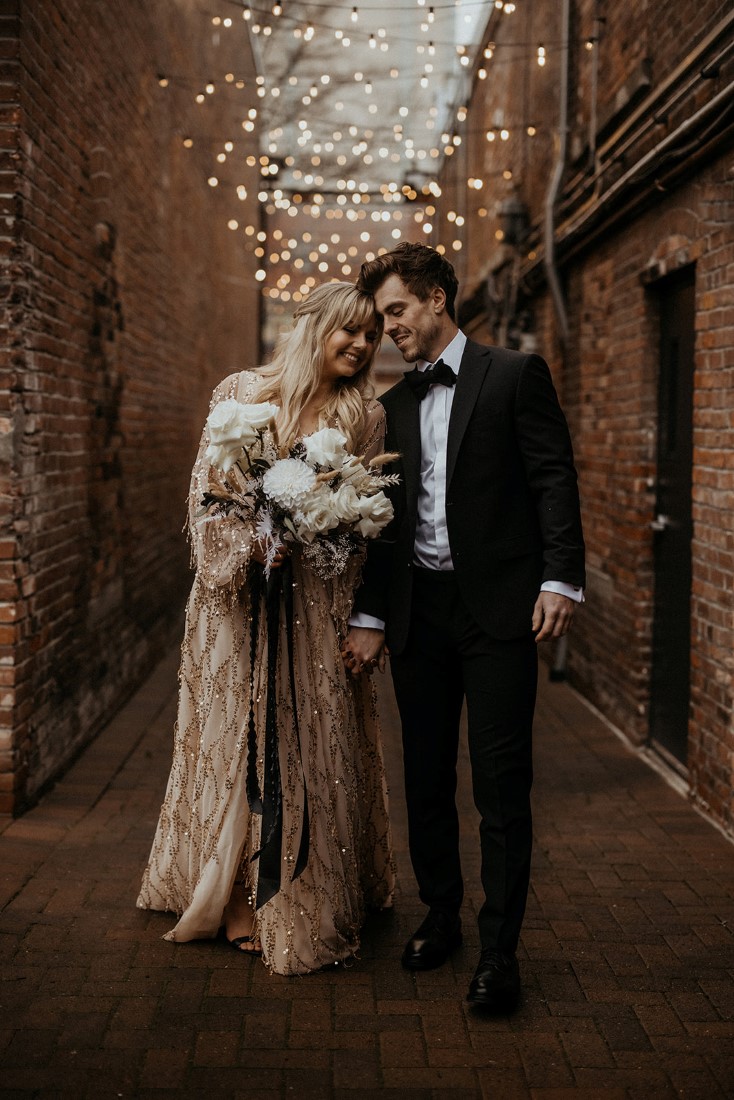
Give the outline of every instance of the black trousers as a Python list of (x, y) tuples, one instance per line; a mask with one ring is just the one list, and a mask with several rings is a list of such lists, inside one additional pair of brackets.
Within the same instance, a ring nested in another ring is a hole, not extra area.
[(537, 647), (531, 632), (524, 638), (504, 641), (491, 638), (476, 623), (460, 596), (453, 573), (415, 568), (411, 622), (407, 646), (399, 656), (391, 656), (391, 668), (402, 727), (410, 854), (422, 902), (434, 909), (457, 914), (464, 895), (459, 852), (459, 826), (455, 801), (459, 725), (463, 699), (467, 701), (468, 739), (474, 800), (480, 815), (481, 875), (485, 898), (478, 917), (482, 947), (515, 953), (527, 900), (532, 842), (530, 791), (532, 783), (532, 724), (537, 684)]

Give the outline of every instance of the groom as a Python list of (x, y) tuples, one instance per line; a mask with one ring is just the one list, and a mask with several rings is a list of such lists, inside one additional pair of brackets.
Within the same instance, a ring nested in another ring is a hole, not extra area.
[(428, 245), (405, 243), (362, 266), (357, 286), (373, 296), (385, 330), (414, 369), (381, 398), (387, 414), (386, 450), (399, 452), (400, 482), (393, 494), (396, 518), (371, 546), (343, 653), (353, 672), (383, 664), (387, 649), (402, 725), (410, 856), (427, 916), (405, 947), (401, 962), (412, 971), (438, 968), (462, 942), (460, 912), (463, 896), (455, 790), (460, 713), (465, 698), (474, 800), (480, 814), (481, 874), (484, 896), (478, 919), (482, 953), (467, 995), (471, 1006), (504, 1013), (515, 1008), (521, 991), (516, 951), (528, 893), (532, 837), (530, 794), (532, 778), (531, 736), (537, 677), (537, 642), (566, 634), (577, 602), (583, 600), (584, 552), (577, 485), (569, 433), (545, 362), (538, 356), (473, 343), (456, 326), (454, 306), (458, 284), (452, 265)]

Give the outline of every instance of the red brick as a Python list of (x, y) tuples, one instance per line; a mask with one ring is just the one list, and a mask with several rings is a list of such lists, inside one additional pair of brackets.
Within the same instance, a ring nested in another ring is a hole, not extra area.
[[(698, 163), (681, 156), (687, 173), (663, 180), (668, 160), (654, 157), (655, 145), (717, 95), (714, 79), (688, 83), (687, 63), (701, 73), (715, 58), (721, 4), (705, 0), (684, 16), (682, 6), (622, 3), (605, 10), (597, 52), (599, 65), (597, 97), (591, 93), (595, 58), (580, 43), (594, 31), (595, 0), (579, 0), (574, 9), (570, 75), (569, 156), (557, 209), (557, 255), (569, 322), (568, 348), (561, 356), (555, 314), (540, 259), (527, 254), (542, 243), (548, 181), (554, 167), (561, 54), (550, 51), (546, 67), (538, 68), (532, 50), (512, 60), (511, 41), (550, 42), (557, 30), (557, 12), (540, 4), (507, 18), (494, 14), (486, 33), (496, 43), (486, 81), (475, 81), (463, 134), (462, 156), (446, 159), (440, 174), (441, 192), (431, 241), (448, 245), (459, 232), (445, 220), (450, 210), (466, 216), (462, 250), (453, 256), (462, 283), (478, 287), (501, 254), (492, 242), (499, 223), (495, 207), (508, 193), (501, 181), (502, 169), (510, 168), (531, 222), (530, 244), (519, 255), (522, 277), (517, 289), (532, 312), (537, 347), (549, 360), (571, 428), (578, 468), (590, 568), (586, 608), (577, 615), (569, 641), (568, 674), (572, 681), (635, 745), (649, 740), (654, 573), (653, 542), (650, 527), (655, 500), (645, 483), (656, 479), (658, 339), (653, 290), (642, 281), (653, 262), (661, 273), (673, 270), (681, 257), (696, 264), (696, 336), (694, 388), (692, 674), (692, 715), (688, 747), (693, 796), (730, 832), (734, 832), (734, 794), (730, 780), (734, 759), (731, 731), (734, 720), (730, 660), (734, 639), (729, 595), (734, 591), (732, 390), (734, 383), (734, 270), (731, 235), (734, 218), (730, 151), (724, 138)], [(603, 223), (610, 186), (628, 170), (631, 176), (624, 217)], [(599, 134), (594, 169), (583, 157), (593, 115), (607, 127)], [(728, 793), (713, 764), (719, 753), (701, 749), (710, 731), (729, 774)], [(512, 133), (508, 142), (487, 143), (485, 133), (502, 116)], [(634, 74), (641, 75), (649, 62), (652, 85), (626, 104)], [(493, 344), (499, 335), (481, 315), (473, 323), (474, 337)], [(492, 178), (492, 194), (469, 192), (465, 181), (470, 177)], [(588, 215), (594, 220), (576, 233), (571, 254), (568, 227)], [(522, 121), (532, 118), (539, 132), (532, 142), (523, 134)], [(653, 171), (636, 175), (634, 168), (650, 155)], [(693, 50), (710, 40), (711, 44), (694, 62)], [(644, 190), (655, 179), (654, 198)]]
[[(228, 230), (222, 200), (206, 187), (206, 157), (183, 155), (178, 130), (193, 113), (190, 96), (173, 86), (165, 91), (153, 80), (163, 55), (177, 73), (224, 65), (254, 75), (252, 60), (231, 35), (216, 47), (201, 39), (202, 11), (196, 3), (172, 21), (164, 10), (137, 0), (114, 10), (102, 0), (73, 0), (61, 10), (35, 0), (19, 3), (0, 4), (0, 184), (3, 218), (0, 248), (6, 281), (4, 329), (0, 330), (0, 395), (15, 432), (1, 484), (15, 528), (0, 537), (1, 598), (15, 606), (0, 609), (0, 648), (13, 647), (19, 696), (8, 721), (21, 732), (35, 703), (27, 769), (6, 780), (18, 792), (15, 810), (21, 810), (110, 715), (147, 669), (180, 616), (182, 599), (190, 579), (188, 547), (181, 531), (190, 468), (213, 386), (233, 365), (256, 363), (258, 285), (241, 282), (255, 269), (254, 258), (243, 258), (239, 237)], [(208, 107), (208, 123), (218, 132), (234, 132), (241, 120), (241, 102), (224, 95)], [(99, 220), (114, 223), (118, 243), (111, 260), (96, 252), (93, 228)], [(62, 707), (49, 704), (61, 683), (67, 693)], [(21, 578), (31, 617), (13, 586)], [(237, 214), (254, 217), (255, 196)]]

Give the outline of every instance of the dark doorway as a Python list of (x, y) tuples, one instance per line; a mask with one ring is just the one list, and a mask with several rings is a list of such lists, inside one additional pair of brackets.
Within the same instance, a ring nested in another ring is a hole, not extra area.
[(653, 522), (655, 582), (650, 730), (652, 741), (661, 752), (686, 766), (690, 691), (692, 486), (692, 421), (695, 321), (695, 296), (694, 267), (689, 267), (657, 284), (660, 317), (656, 517)]

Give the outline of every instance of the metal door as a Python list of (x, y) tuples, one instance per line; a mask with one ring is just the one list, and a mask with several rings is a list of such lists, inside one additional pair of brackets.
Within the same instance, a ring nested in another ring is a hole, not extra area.
[(650, 734), (655, 745), (682, 764), (686, 764), (690, 697), (692, 484), (692, 424), (695, 318), (694, 267), (689, 267), (658, 284), (660, 315), (660, 358), (659, 363), (656, 516), (653, 522), (655, 583), (651, 693)]

